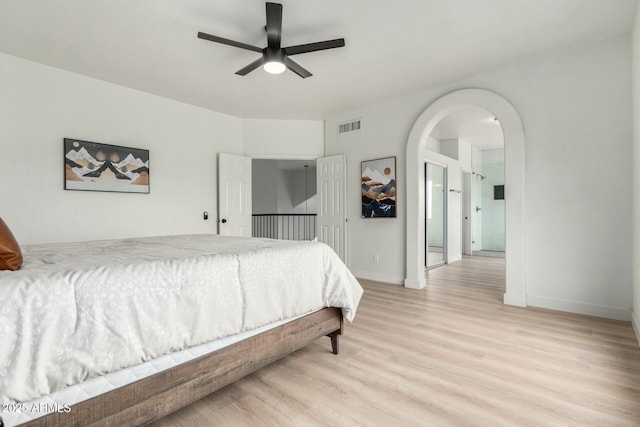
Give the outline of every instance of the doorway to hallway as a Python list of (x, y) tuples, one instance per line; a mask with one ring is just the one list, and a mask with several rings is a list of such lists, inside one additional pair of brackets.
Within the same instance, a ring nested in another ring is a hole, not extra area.
[[(429, 137), (436, 126), (444, 117), (470, 106), (480, 106), (491, 112), (500, 124), (503, 132), (505, 149), (504, 162), (509, 165), (505, 170), (505, 180), (508, 184), (504, 186), (505, 204), (505, 263), (508, 267), (505, 271), (505, 291), (503, 298), (504, 304), (526, 306), (526, 298), (524, 242), (525, 217), (524, 212), (524, 130), (518, 113), (508, 101), (495, 93), (481, 89), (462, 89), (443, 96), (432, 103), (417, 119), (409, 135), (407, 143), (406, 183), (407, 191), (407, 212), (409, 217), (414, 217), (416, 221), (408, 221), (406, 233), (407, 272), (404, 283), (407, 288), (423, 288), (426, 284), (424, 265), (425, 253), (425, 209), (423, 164), (429, 150)], [(461, 184), (459, 176), (457, 188), (449, 188), (449, 200), (460, 204)], [(455, 240), (450, 239), (449, 251), (457, 245), (457, 259), (462, 258), (462, 237), (458, 235)], [(458, 209), (456, 221), (462, 221), (461, 208)], [(449, 253), (449, 262), (454, 261)], [(462, 229), (460, 222), (457, 231)], [(453, 217), (450, 211), (448, 217)]]
[(286, 240), (315, 240), (317, 236), (316, 226), (317, 210), (316, 160), (268, 159), (252, 159), (252, 237), (259, 237)]

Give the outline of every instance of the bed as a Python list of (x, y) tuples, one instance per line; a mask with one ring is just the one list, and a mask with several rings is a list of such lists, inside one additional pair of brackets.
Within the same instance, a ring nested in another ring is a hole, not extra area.
[(139, 425), (158, 419), (324, 336), (330, 336), (333, 353), (338, 353), (338, 337), (342, 332), (343, 320), (353, 321), (363, 289), (329, 246), (315, 242), (295, 242), (210, 235), (175, 236), (27, 246), (23, 247), (24, 263), (19, 271), (0, 271), (0, 328), (3, 334), (0, 350), (0, 404), (5, 425)]

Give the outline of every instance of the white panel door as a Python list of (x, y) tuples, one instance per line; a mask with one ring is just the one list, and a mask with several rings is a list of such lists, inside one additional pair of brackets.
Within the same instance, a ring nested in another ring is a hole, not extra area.
[(329, 245), (346, 264), (347, 261), (347, 243), (346, 238), (347, 234), (346, 197), (346, 155), (337, 155), (317, 159), (317, 191), (318, 197), (317, 228), (319, 241)]
[(251, 186), (251, 158), (242, 156), (220, 153), (218, 159), (218, 231), (220, 235), (240, 236), (251, 237), (252, 233), (252, 212), (251, 203), (252, 199)]

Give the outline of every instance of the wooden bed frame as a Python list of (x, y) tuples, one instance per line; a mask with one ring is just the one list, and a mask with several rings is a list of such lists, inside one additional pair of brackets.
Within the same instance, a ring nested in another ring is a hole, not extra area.
[(326, 308), (216, 351), (72, 406), (70, 412), (50, 414), (22, 425), (47, 427), (58, 426), (122, 426), (143, 425), (161, 418), (208, 395), (233, 382), (305, 346), (323, 336), (330, 336), (333, 353), (338, 354), (338, 336), (342, 334), (343, 322), (341, 310), (337, 308)]

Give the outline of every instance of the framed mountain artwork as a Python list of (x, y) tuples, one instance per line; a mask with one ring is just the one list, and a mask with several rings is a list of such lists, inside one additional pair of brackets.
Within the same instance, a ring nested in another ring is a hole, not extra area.
[(148, 194), (150, 190), (149, 151), (146, 150), (65, 138), (64, 143), (64, 189), (69, 190), (100, 191), (115, 192), (144, 193)]
[(373, 218), (377, 217), (396, 218), (396, 156), (364, 161), (361, 162), (361, 182), (362, 218)]

